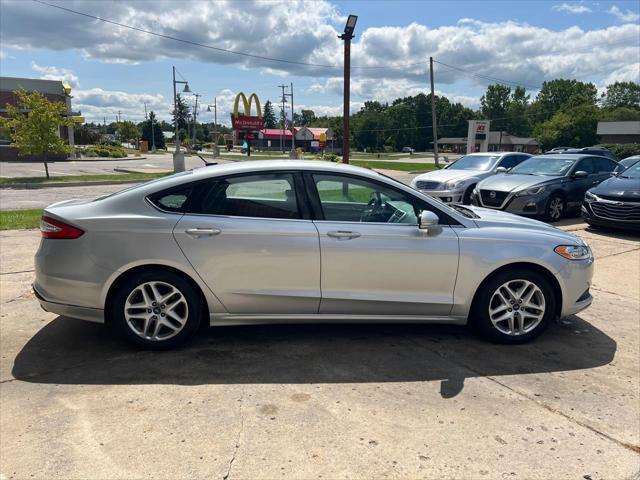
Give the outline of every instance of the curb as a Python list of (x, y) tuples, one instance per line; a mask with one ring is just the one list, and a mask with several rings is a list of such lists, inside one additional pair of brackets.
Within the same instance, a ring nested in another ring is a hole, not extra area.
[(0, 184), (0, 189), (39, 189), (48, 188), (71, 187), (94, 186), (110, 185), (131, 184), (144, 183), (147, 179), (140, 179), (136, 180), (128, 180), (114, 181), (110, 180), (100, 181), (70, 182), (31, 183), (22, 183)]

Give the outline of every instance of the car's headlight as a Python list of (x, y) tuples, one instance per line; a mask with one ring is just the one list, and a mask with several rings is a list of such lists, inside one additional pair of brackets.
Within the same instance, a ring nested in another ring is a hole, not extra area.
[(464, 186), (465, 182), (464, 180), (461, 180), (457, 181), (450, 181), (445, 183), (445, 188), (448, 190), (453, 190), (458, 189)]
[(558, 254), (569, 260), (584, 260), (592, 258), (592, 254), (590, 248), (587, 246), (582, 246), (561, 245), (553, 249)]
[(585, 198), (584, 198), (586, 202), (590, 203), (598, 200), (598, 197), (592, 193), (588, 191), (585, 194)]
[(530, 195), (531, 196), (539, 195), (545, 191), (545, 187), (543, 186), (538, 186), (540, 187), (535, 187), (524, 190), (517, 192), (515, 196), (517, 197)]

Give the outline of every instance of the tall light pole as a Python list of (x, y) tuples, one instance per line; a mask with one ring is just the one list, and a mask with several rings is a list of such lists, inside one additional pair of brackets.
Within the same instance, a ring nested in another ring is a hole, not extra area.
[(280, 139), (280, 146), (283, 153), (285, 152), (283, 142), (284, 133), (286, 128), (285, 123), (286, 125), (286, 105), (287, 101), (286, 97), (289, 95), (284, 92), (289, 87), (285, 85), (278, 85), (278, 87), (282, 89), (281, 106), (281, 115), (282, 125)]
[(433, 137), (434, 153), (434, 157), (435, 165), (439, 167), (439, 161), (437, 139), (436, 109), (436, 103), (434, 89), (434, 78), (433, 59), (434, 58), (430, 57), (430, 77), (431, 95), (432, 125)]
[(185, 84), (183, 91), (185, 93), (191, 93), (189, 86), (187, 81), (176, 80), (176, 69), (173, 65), (173, 85), (174, 107), (175, 138), (175, 151), (173, 155), (174, 172), (185, 171), (185, 164), (184, 155), (181, 151), (180, 147), (179, 128), (177, 114), (177, 97), (176, 84)]
[(198, 100), (202, 95), (196, 93), (195, 95), (194, 93), (195, 99), (194, 113), (193, 118), (194, 116), (192, 135), (191, 146), (195, 145), (196, 135), (197, 116), (198, 110)]
[(343, 163), (349, 164), (349, 134), (350, 96), (350, 53), (351, 39), (354, 38), (353, 34), (358, 16), (349, 14), (343, 34), (339, 36), (344, 42), (344, 70), (343, 123)]
[(219, 133), (217, 125), (217, 97), (214, 97), (214, 101), (213, 105), (207, 105), (207, 112), (211, 112), (211, 107), (213, 107), (214, 111), (214, 145), (213, 154), (214, 158), (218, 158), (220, 155), (218, 143), (219, 141)]
[(295, 152), (295, 138), (294, 117), (295, 114), (294, 111), (293, 86), (293, 84), (291, 81), (291, 88), (289, 96), (290, 96), (291, 100), (291, 111), (292, 113), (291, 122), (292, 144), (291, 153), (290, 157), (295, 158), (296, 153)]

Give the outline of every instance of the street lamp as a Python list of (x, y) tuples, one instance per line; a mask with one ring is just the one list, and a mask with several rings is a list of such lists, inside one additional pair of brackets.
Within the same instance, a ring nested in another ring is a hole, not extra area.
[(184, 84), (183, 93), (191, 93), (189, 86), (187, 81), (176, 80), (176, 69), (173, 65), (173, 85), (174, 107), (175, 136), (175, 151), (173, 155), (173, 163), (175, 172), (185, 171), (185, 164), (184, 155), (181, 151), (180, 147), (179, 128), (177, 114), (177, 97), (176, 84)]
[(349, 164), (349, 126), (350, 104), (350, 47), (358, 17), (355, 15), (349, 15), (344, 29), (344, 33), (338, 37), (344, 41), (344, 68), (343, 123), (343, 163)]

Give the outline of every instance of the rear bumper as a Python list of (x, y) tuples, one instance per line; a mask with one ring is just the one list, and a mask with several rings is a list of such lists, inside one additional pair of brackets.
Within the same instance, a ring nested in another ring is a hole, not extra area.
[(38, 291), (35, 285), (32, 286), (35, 295), (39, 302), (43, 310), (62, 316), (90, 321), (100, 323), (104, 323), (104, 310), (100, 309), (64, 304), (50, 301), (44, 298)]

